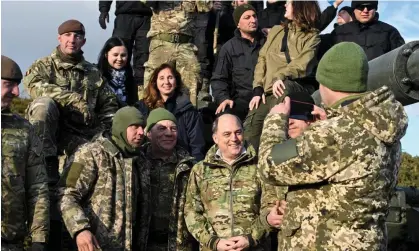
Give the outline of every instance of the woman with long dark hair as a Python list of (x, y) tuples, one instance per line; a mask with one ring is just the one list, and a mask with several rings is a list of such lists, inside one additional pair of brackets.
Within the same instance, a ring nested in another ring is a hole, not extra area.
[(253, 84), (253, 97), (249, 104), (249, 113), (244, 124), (245, 132), (245, 139), (249, 141), (257, 150), (259, 146), (259, 141), (262, 130), (264, 120), (271, 108), (282, 101), (288, 93), (298, 91), (305, 91), (311, 94), (318, 88), (318, 83), (314, 80), (313, 76), (317, 63), (316, 52), (320, 42), (319, 30), (317, 28), (319, 25), (321, 12), (317, 1), (287, 1), (285, 5), (286, 9), (285, 16), (286, 20), (283, 24), (274, 26), (270, 31), (266, 42), (259, 53), (258, 63), (255, 68)]
[(145, 90), (144, 98), (137, 103), (136, 106), (146, 118), (152, 110), (161, 107), (166, 109), (175, 115), (177, 120), (178, 138), (178, 144), (187, 150), (198, 161), (202, 160), (205, 155), (205, 142), (202, 129), (203, 127), (203, 122), (201, 116), (192, 104), (188, 96), (182, 93), (183, 83), (179, 72), (170, 64), (163, 64), (154, 70), (151, 76), (150, 81)]
[(132, 67), (128, 61), (128, 51), (125, 43), (120, 37), (110, 37), (105, 43), (98, 57), (98, 68), (117, 97), (120, 107), (128, 105), (132, 105), (138, 101), (138, 91), (137, 86), (134, 80)]

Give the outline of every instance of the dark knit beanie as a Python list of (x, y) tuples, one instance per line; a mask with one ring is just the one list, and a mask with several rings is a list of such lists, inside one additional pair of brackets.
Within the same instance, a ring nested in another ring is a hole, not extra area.
[(1, 79), (3, 79), (13, 81), (20, 82), (23, 76), (20, 68), (16, 62), (11, 59), (7, 57), (2, 55), (1, 58)]
[(85, 34), (85, 30), (84, 25), (80, 22), (76, 20), (68, 20), (64, 22), (58, 27), (58, 34), (61, 35), (65, 33), (71, 32), (75, 32), (79, 33), (83, 35)]
[(151, 111), (147, 119), (147, 125), (145, 131), (148, 132), (151, 130), (154, 125), (163, 120), (169, 120), (175, 122), (173, 123), (177, 123), (176, 118), (172, 113), (167, 110), (163, 108), (158, 108)]
[(373, 7), (376, 11), (378, 8), (378, 1), (352, 1), (351, 4), (351, 8), (353, 9), (355, 9), (359, 6), (364, 5), (369, 5), (373, 6)]
[(256, 11), (254, 7), (252, 5), (248, 4), (244, 4), (235, 8), (235, 9), (233, 13), (233, 18), (236, 25), (238, 25), (238, 24), (243, 13), (249, 10), (253, 10), (256, 14)]
[(367, 57), (363, 49), (355, 43), (351, 42), (342, 42), (337, 44), (327, 51), (319, 62), (316, 75), (316, 80), (322, 85), (334, 91), (353, 93), (358, 93), (365, 92), (367, 89), (368, 72), (369, 68)]
[(134, 125), (140, 125), (144, 127), (145, 125), (145, 120), (142, 114), (139, 110), (134, 107), (130, 106), (126, 106), (118, 110), (115, 114), (113, 118), (112, 131), (112, 135), (116, 138), (125, 142), (125, 144), (129, 145), (127, 139), (126, 130), (129, 126)]
[(291, 92), (288, 96), (291, 100), (291, 109), (289, 117), (290, 118), (307, 121), (313, 121), (313, 115), (310, 113), (313, 111), (314, 107), (314, 101), (310, 94), (306, 92)]
[(344, 11), (348, 12), (348, 13), (352, 18), (354, 13), (352, 8), (348, 6), (345, 6), (343, 7), (338, 11), (341, 12), (339, 11)]

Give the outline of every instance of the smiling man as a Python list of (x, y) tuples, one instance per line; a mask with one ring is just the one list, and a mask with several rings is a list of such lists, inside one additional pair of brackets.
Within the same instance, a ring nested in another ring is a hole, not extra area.
[[(36, 134), (41, 138), (46, 164), (51, 194), (54, 194), (54, 187), (59, 178), (59, 166), (58, 155), (70, 156), (79, 145), (88, 142), (96, 134), (105, 129), (110, 128), (113, 116), (118, 108), (116, 97), (103, 80), (99, 71), (91, 64), (84, 60), (83, 53), (81, 49), (86, 42), (84, 25), (76, 20), (67, 20), (58, 27), (58, 40), (59, 44), (49, 56), (40, 59), (31, 65), (23, 79), (23, 83), (33, 101), (27, 111), (27, 117), (30, 123), (34, 126)], [(48, 244), (50, 250), (61, 250), (59, 233), (61, 228), (60, 217), (56, 209), (56, 199), (51, 197), (51, 239)]]
[(136, 108), (127, 106), (118, 110), (114, 117), (111, 133), (105, 132), (92, 142), (80, 147), (67, 163), (65, 169), (58, 186), (59, 205), (65, 226), (76, 243), (78, 250), (107, 250), (118, 251), (133, 250), (133, 230), (136, 219), (136, 210), (138, 190), (137, 169), (134, 158), (141, 154), (140, 146), (143, 140), (145, 123), (143, 116)]
[(176, 117), (167, 110), (162, 108), (157, 108), (150, 113), (147, 119), (147, 124), (146, 131), (149, 142), (142, 147), (143, 152), (143, 156), (139, 158), (140, 171), (141, 197), (139, 200), (139, 226), (138, 247), (133, 250), (156, 251), (182, 251), (195, 250), (192, 248), (198, 244), (187, 231), (183, 215), (183, 210), (185, 202), (186, 188), (190, 171), (195, 162), (194, 158), (190, 156), (186, 150), (177, 145), (177, 135), (178, 131)]
[[(188, 229), (200, 243), (203, 251), (214, 250), (222, 251), (227, 250), (270, 250), (268, 233), (271, 229), (270, 222), (277, 227), (282, 223), (282, 215), (278, 215), (278, 207), (274, 206), (277, 199), (277, 194), (275, 188), (262, 182), (257, 169), (257, 158), (254, 148), (244, 141), (242, 124), (238, 117), (230, 114), (224, 114), (217, 118), (213, 125), (213, 137), (215, 144), (208, 152), (205, 159), (193, 167), (189, 180), (185, 209), (185, 219)], [(279, 217), (277, 223), (271, 222), (271, 213)]]
[(342, 42), (355, 42), (363, 48), (369, 61), (399, 47), (405, 43), (398, 30), (394, 27), (384, 22), (378, 20), (378, 14), (376, 13), (378, 8), (378, 1), (352, 1), (351, 6), (354, 12), (355, 19), (353, 21), (337, 27), (332, 34), (334, 42), (334, 44)]

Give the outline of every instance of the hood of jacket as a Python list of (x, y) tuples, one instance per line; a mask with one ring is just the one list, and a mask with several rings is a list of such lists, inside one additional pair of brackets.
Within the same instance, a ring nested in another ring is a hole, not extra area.
[(367, 93), (357, 100), (345, 106), (341, 106), (337, 108), (337, 112), (354, 120), (356, 124), (364, 128), (381, 141), (388, 144), (392, 144), (401, 139), (405, 135), (408, 124), (408, 118), (403, 106), (395, 99), (394, 95), (386, 85), (374, 91)]
[(194, 108), (188, 96), (184, 94), (179, 94), (181, 95), (174, 96), (169, 98), (165, 103), (165, 108), (176, 116), (178, 114), (182, 113), (186, 111)]

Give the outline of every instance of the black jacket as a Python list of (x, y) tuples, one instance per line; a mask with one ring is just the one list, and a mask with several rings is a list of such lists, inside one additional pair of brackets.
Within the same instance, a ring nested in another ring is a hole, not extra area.
[[(138, 0), (139, 1), (116, 1), (116, 7), (115, 14), (116, 16), (120, 14), (132, 14), (146, 16), (151, 16), (152, 12), (150, 8), (148, 7), (142, 2)], [(99, 11), (102, 12), (109, 12), (111, 7), (112, 1), (99, 1)]]
[(235, 106), (242, 106), (247, 109), (249, 103), (253, 96), (253, 87), (252, 85), (255, 67), (257, 63), (259, 52), (266, 40), (265, 36), (258, 30), (254, 43), (252, 43), (248, 40), (241, 37), (240, 31), (236, 29), (234, 37), (224, 44), (220, 51), (217, 64), (213, 73), (211, 80), (212, 93), (217, 105), (227, 99), (233, 100), (235, 102)]
[[(261, 29), (266, 28), (272, 28), (273, 26), (281, 24), (285, 19), (284, 15), (286, 11), (285, 5), (285, 1), (278, 1), (274, 3), (268, 3), (266, 8), (258, 13), (259, 26)], [(317, 29), (318, 28), (322, 32), (335, 18), (337, 13), (337, 9), (333, 6), (328, 6), (321, 14)]]
[(267, 3), (267, 7), (258, 13), (258, 17), (259, 27), (260, 29), (267, 28), (271, 28), (276, 25), (278, 25), (285, 21), (285, 17), (284, 17), (286, 9), (285, 8), (285, 1), (278, 1), (274, 3)]
[[(203, 160), (205, 156), (205, 142), (203, 132), (203, 126), (204, 128), (202, 117), (194, 107), (187, 96), (182, 94), (176, 97), (175, 96), (168, 99), (165, 103), (165, 108), (176, 116), (177, 122), (178, 145), (182, 147), (188, 151), (197, 161)], [(150, 112), (150, 110), (142, 100), (141, 100), (134, 106), (138, 108), (142, 114), (147, 118)]]
[(363, 48), (369, 61), (397, 48), (406, 43), (396, 28), (386, 23), (376, 20), (375, 20), (367, 24), (363, 24), (357, 21), (355, 21), (336, 27), (332, 34), (333, 44), (335, 44), (346, 41), (347, 42), (355, 42)]

